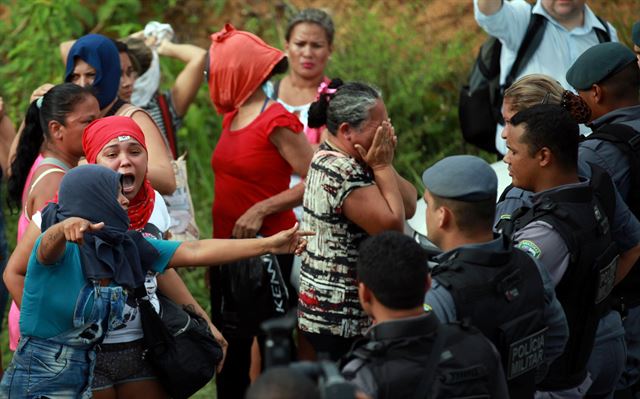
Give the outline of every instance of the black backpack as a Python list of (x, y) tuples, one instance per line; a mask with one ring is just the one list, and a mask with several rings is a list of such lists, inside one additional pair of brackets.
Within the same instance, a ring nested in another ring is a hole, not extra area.
[[(458, 116), (463, 137), (465, 141), (484, 150), (500, 155), (495, 146), (496, 125), (504, 123), (501, 111), (504, 90), (512, 84), (523, 66), (527, 64), (538, 47), (542, 39), (547, 18), (539, 14), (532, 13), (527, 29), (517, 53), (516, 58), (508, 74), (504, 85), (500, 85), (500, 58), (502, 46), (501, 42), (496, 37), (489, 37), (482, 45), (468, 79), (468, 83), (461, 88), (458, 109)], [(606, 27), (606, 32), (596, 28), (596, 32), (599, 42), (607, 42), (611, 41), (608, 24), (598, 16), (597, 19)]]

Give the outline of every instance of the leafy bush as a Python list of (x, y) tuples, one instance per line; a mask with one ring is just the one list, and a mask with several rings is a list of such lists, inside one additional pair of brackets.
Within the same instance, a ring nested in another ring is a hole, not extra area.
[[(421, 171), (436, 158), (460, 150), (461, 142), (457, 124), (457, 85), (465, 71), (456, 66), (461, 55), (468, 52), (469, 48), (460, 40), (427, 47), (427, 37), (421, 37), (413, 25), (414, 6), (402, 8), (394, 17), (393, 23), (389, 23), (384, 16), (387, 11), (383, 4), (373, 8), (363, 6), (351, 10), (338, 25), (345, 27), (329, 67), (329, 75), (348, 80), (359, 80), (372, 83), (381, 88), (387, 109), (399, 140), (395, 163), (401, 174), (419, 184)], [(355, 25), (347, 21), (359, 21)]]
[(13, 1), (11, 5), (8, 18), (0, 23), (0, 65), (0, 92), (14, 122), (21, 119), (28, 106), (29, 95), (34, 89), (46, 82), (61, 83), (64, 69), (59, 52), (59, 44), (64, 41), (79, 37), (90, 32), (98, 32), (117, 36), (130, 33), (140, 28), (140, 23), (126, 22), (140, 11), (140, 4), (138, 0), (108, 0), (97, 6), (87, 2), (79, 2), (75, 0), (62, 0), (50, 1), (41, 0), (31, 2)]

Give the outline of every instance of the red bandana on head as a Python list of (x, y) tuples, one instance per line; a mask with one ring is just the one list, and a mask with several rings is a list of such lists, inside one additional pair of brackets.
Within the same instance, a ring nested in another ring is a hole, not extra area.
[[(115, 138), (126, 136), (137, 141), (147, 151), (144, 134), (141, 129), (131, 118), (122, 116), (111, 116), (105, 118), (97, 119), (85, 128), (82, 139), (84, 152), (88, 163), (95, 164), (98, 155), (105, 145)], [(145, 173), (145, 178), (143, 183), (139, 190), (129, 204), (128, 213), (130, 221), (130, 230), (139, 230), (145, 227), (154, 209), (155, 193)]]
[(228, 113), (240, 107), (249, 97), (266, 79), (274, 68), (285, 56), (283, 52), (266, 44), (262, 39), (248, 32), (236, 30), (232, 25), (226, 24), (221, 31), (211, 35), (212, 43), (209, 50), (209, 74), (208, 83), (211, 100), (219, 113)]

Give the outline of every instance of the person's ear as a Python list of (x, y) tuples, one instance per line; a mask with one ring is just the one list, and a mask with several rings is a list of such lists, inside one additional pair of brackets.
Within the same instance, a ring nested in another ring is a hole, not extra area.
[(451, 210), (445, 206), (440, 206), (437, 210), (438, 221), (438, 225), (440, 229), (445, 229), (451, 225), (453, 218), (453, 214)]
[(353, 130), (348, 123), (344, 122), (338, 126), (338, 130), (337, 133), (343, 136), (349, 141), (351, 141), (353, 133)]
[(543, 167), (548, 166), (552, 163), (553, 154), (549, 148), (547, 147), (542, 147), (544, 148), (540, 149), (536, 155), (537, 161), (538, 159), (539, 166)]
[(62, 131), (63, 125), (59, 122), (55, 120), (51, 120), (48, 124), (48, 129), (50, 136), (54, 139), (58, 139), (58, 140), (62, 138)]
[(372, 303), (372, 293), (364, 283), (360, 282), (358, 284), (358, 292), (359, 300), (363, 309), (366, 313), (370, 315), (370, 311)]
[(603, 102), (604, 100), (604, 92), (601, 86), (594, 84), (591, 89), (591, 94), (594, 104), (599, 104)]

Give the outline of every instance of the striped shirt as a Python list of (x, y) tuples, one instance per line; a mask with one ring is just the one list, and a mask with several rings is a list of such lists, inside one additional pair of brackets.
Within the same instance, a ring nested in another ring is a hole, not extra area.
[(315, 236), (310, 237), (307, 248), (302, 257), (300, 281), (298, 316), (301, 330), (313, 333), (342, 336), (347, 338), (361, 335), (370, 324), (369, 318), (363, 311), (359, 302), (356, 275), (356, 266), (359, 244), (369, 236), (364, 230), (346, 218), (342, 211), (343, 202), (353, 190), (374, 184), (374, 178), (370, 169), (348, 156), (338, 151), (325, 142), (321, 144), (311, 163), (305, 183), (303, 229), (316, 232)]

